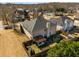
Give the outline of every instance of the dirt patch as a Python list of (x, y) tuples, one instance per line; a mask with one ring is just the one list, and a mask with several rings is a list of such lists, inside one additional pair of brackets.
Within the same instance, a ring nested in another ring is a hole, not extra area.
[(23, 45), (22, 47), (22, 42), (29, 40), (25, 35), (20, 35), (16, 34), (13, 30), (0, 30), (0, 56), (11, 56), (9, 57), (14, 56), (28, 56), (25, 50), (24, 49)]

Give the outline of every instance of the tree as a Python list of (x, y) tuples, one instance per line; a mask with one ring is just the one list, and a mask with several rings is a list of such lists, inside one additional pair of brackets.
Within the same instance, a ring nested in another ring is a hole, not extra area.
[(1, 8), (1, 16), (3, 20), (3, 24), (6, 25), (4, 24), (9, 25), (12, 19), (13, 11), (16, 9), (12, 7), (14, 5), (7, 4), (3, 4)]
[(66, 9), (64, 8), (56, 8), (56, 11), (59, 12), (66, 12)]
[(8, 24), (8, 17), (7, 19), (8, 15), (7, 12), (5, 8), (0, 9), (2, 10), (2, 14), (3, 22), (4, 24)]
[(47, 53), (49, 57), (79, 57), (79, 42), (69, 41), (65, 42), (65, 41), (58, 43), (56, 46), (50, 49), (49, 50)]

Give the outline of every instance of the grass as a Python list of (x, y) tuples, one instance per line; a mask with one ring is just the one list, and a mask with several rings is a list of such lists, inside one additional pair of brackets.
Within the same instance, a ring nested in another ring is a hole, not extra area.
[(35, 52), (35, 54), (41, 52), (40, 48), (37, 48), (39, 47), (35, 45), (37, 44), (32, 44), (31, 47)]

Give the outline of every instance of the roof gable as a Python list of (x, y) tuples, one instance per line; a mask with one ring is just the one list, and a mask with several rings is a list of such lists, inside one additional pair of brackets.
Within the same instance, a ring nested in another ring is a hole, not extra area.
[(33, 19), (35, 20), (29, 20), (31, 21), (27, 20), (26, 19), (23, 23), (22, 21), (22, 24), (26, 30), (27, 30), (31, 33), (35, 25), (37, 19)]
[(39, 16), (38, 17), (32, 20), (26, 20), (23, 22), (22, 23), (22, 24), (26, 30), (30, 32), (31, 33), (36, 32), (34, 31), (38, 31), (42, 29), (46, 28), (47, 19), (46, 21), (44, 18), (45, 17)]
[(47, 28), (46, 27), (46, 23), (49, 22), (43, 18), (45, 17), (40, 16), (36, 18), (38, 19), (37, 20), (33, 29), (33, 32), (43, 29)]

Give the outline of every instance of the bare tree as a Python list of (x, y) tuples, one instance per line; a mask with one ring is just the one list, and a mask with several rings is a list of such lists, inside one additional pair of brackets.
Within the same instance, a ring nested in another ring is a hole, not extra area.
[(1, 13), (3, 21), (3, 23), (9, 25), (11, 22), (13, 13), (13, 9), (12, 5), (10, 6), (9, 4), (8, 6), (4, 4), (1, 9), (1, 12), (3, 13)]

